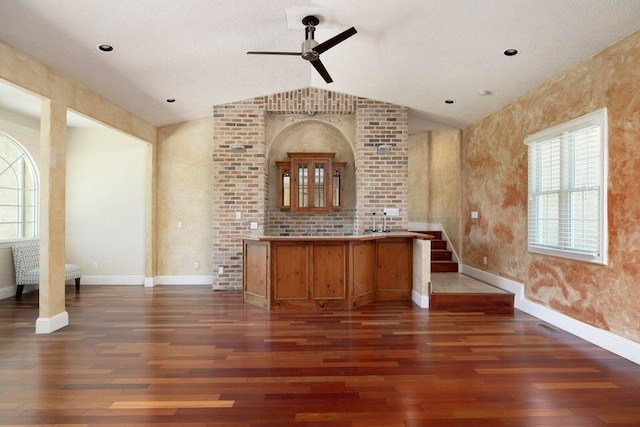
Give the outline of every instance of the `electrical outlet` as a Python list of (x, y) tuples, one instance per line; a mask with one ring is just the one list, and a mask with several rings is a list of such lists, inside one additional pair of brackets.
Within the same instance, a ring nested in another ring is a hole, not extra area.
[(235, 219), (237, 220), (241, 220), (242, 218), (242, 213), (241, 211), (237, 211), (236, 213), (235, 211)]
[(253, 230), (257, 230), (258, 228), (258, 222), (251, 222), (250, 225), (250, 229)]
[(400, 213), (399, 210), (399, 208), (384, 208), (383, 211), (383, 213), (387, 215), (387, 217), (398, 217)]
[(479, 218), (479, 214), (478, 211), (471, 211), (471, 219), (477, 219)]
[(177, 228), (180, 229), (184, 226), (183, 225), (182, 221), (178, 221), (177, 224)]
[(93, 261), (92, 266), (92, 268), (97, 269), (98, 267), (98, 263), (97, 261)]
[(199, 269), (199, 263), (198, 261), (194, 261), (194, 269)]
[(219, 266), (218, 271), (218, 275), (220, 276), (224, 274), (224, 268), (223, 266)]
[(488, 261), (486, 256), (484, 256), (483, 259), (483, 264), (486, 265), (488, 264)]

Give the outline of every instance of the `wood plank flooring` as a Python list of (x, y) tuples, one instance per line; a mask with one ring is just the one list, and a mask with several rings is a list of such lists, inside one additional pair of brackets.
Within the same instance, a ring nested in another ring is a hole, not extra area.
[(242, 303), (240, 293), (212, 292), (209, 287), (169, 286), (150, 289), (139, 287), (84, 286), (78, 295), (69, 287), (67, 304), (71, 325), (51, 335), (36, 335), (37, 292), (25, 294), (20, 302), (12, 299), (0, 301), (0, 425), (237, 426), (563, 426), (640, 426), (640, 367), (562, 331), (555, 332), (539, 325), (544, 322), (517, 311), (513, 314), (463, 313), (424, 310), (407, 302), (377, 302), (349, 312), (269, 312)]

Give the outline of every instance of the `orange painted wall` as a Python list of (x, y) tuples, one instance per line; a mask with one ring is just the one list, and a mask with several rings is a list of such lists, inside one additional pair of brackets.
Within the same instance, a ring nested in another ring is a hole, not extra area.
[[(640, 343), (640, 32), (636, 32), (607, 49), (523, 96), (463, 131), (462, 144), (462, 259), (466, 264), (524, 284), (527, 298), (582, 321)], [(608, 218), (609, 224), (609, 264), (604, 266), (527, 253), (527, 150), (523, 140), (528, 135), (604, 107), (608, 108), (609, 134)], [(471, 210), (479, 210), (479, 219), (470, 219)], [(489, 259), (486, 265), (482, 263), (484, 255)]]

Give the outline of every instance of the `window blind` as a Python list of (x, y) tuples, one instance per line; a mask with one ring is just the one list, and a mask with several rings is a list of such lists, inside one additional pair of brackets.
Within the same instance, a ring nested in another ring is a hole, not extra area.
[(606, 109), (545, 131), (527, 138), (529, 183), (528, 230), (528, 245), (529, 251), (602, 263), (606, 262), (606, 162)]

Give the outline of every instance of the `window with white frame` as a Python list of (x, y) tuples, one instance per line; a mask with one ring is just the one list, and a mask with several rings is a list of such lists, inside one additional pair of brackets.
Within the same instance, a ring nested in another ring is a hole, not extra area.
[(35, 164), (23, 146), (17, 141), (6, 134), (0, 132), (0, 241), (12, 241), (25, 238), (35, 238), (38, 234), (38, 172)]
[(607, 264), (607, 109), (602, 109), (574, 120), (537, 133), (526, 138), (525, 142), (528, 146), (528, 250), (532, 252), (601, 264)]

